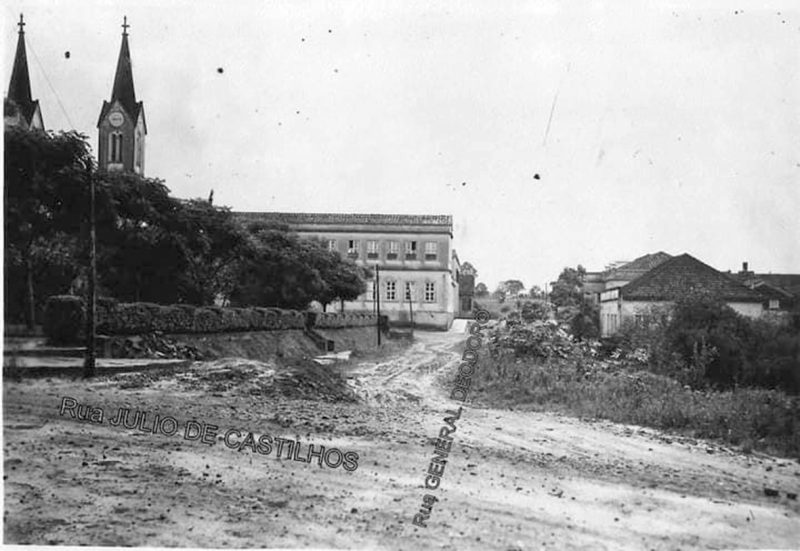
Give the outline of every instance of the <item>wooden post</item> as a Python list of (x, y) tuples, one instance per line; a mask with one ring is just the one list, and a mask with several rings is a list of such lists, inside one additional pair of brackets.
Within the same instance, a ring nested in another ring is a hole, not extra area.
[(381, 324), (380, 301), (380, 288), (379, 269), (379, 265), (376, 264), (375, 269), (375, 281), (376, 289), (375, 300), (377, 315), (377, 341), (379, 347), (381, 344)]
[(409, 308), (410, 320), (411, 335), (413, 339), (414, 324), (413, 311), (412, 305), (413, 301), (413, 294), (412, 287), (410, 282), (406, 282), (408, 293)]
[(96, 229), (95, 206), (95, 185), (91, 170), (91, 161), (87, 161), (86, 171), (89, 185), (90, 196), (89, 231), (89, 263), (87, 309), (86, 316), (86, 347), (84, 365), (84, 377), (89, 378), (95, 376), (96, 353), (95, 346), (96, 286)]

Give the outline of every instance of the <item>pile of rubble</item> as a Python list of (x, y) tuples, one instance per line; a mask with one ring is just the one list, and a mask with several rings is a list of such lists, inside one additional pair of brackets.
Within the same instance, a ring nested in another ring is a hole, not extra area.
[(225, 358), (195, 365), (191, 371), (183, 375), (182, 380), (190, 389), (203, 391), (209, 393), (222, 393), (245, 394), (258, 397), (283, 396), (296, 399), (322, 400), (328, 402), (349, 402), (356, 401), (356, 396), (343, 377), (328, 367), (321, 366), (311, 361), (298, 361), (291, 364), (278, 366), (272, 361), (266, 362), (236, 358)]
[(111, 356), (115, 358), (168, 358), (202, 360), (203, 356), (197, 348), (184, 344), (178, 343), (159, 332), (145, 334), (120, 338), (111, 339)]
[(575, 341), (567, 331), (557, 321), (550, 320), (546, 321), (535, 321), (531, 323), (509, 323), (490, 334), (489, 348), (493, 356), (512, 354), (517, 357), (530, 357), (546, 359), (553, 358), (569, 358), (577, 353), (581, 354), (594, 351), (592, 345)]

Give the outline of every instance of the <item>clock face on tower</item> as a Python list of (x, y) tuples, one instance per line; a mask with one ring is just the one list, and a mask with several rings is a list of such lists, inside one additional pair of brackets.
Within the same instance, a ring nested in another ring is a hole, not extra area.
[(115, 127), (118, 127), (122, 125), (124, 121), (123, 115), (119, 112), (112, 112), (108, 118), (110, 124)]

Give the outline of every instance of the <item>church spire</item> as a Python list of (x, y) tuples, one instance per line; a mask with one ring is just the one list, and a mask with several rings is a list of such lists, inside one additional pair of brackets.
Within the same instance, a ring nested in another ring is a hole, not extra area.
[(20, 111), (25, 126), (42, 128), (41, 115), (39, 111), (39, 102), (32, 98), (31, 88), (26, 51), (24, 31), (25, 22), (22, 13), (20, 15), (17, 47), (9, 86), (7, 99), (12, 101)]
[(131, 58), (128, 40), (128, 28), (127, 17), (124, 17), (122, 27), (122, 38), (110, 102), (104, 101), (97, 124), (99, 132), (98, 162), (101, 170), (133, 172), (140, 175), (144, 175), (144, 144), (147, 131), (143, 103), (137, 102), (134, 87)]
[(136, 108), (137, 105), (134, 86), (132, 70), (132, 65), (128, 41), (128, 35), (127, 30), (130, 25), (127, 24), (127, 17), (125, 16), (123, 22), (122, 40), (111, 97), (111, 103), (118, 100), (128, 112), (129, 116), (135, 116)]

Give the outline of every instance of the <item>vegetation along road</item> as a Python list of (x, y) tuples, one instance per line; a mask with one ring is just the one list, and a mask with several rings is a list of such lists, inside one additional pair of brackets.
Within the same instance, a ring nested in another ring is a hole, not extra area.
[[(437, 490), (425, 490), (423, 485), (447, 411), (458, 409), (449, 396), (466, 333), (418, 333), (413, 345), (388, 349), (380, 355), (354, 355), (348, 362), (325, 368), (308, 361), (280, 364), (237, 359), (197, 362), (176, 372), (152, 372), (99, 378), (90, 382), (63, 379), (4, 381), (5, 543), (31, 544), (196, 546), (203, 547), (332, 547), (383, 549), (490, 549), (589, 548), (596, 549), (775, 548), (796, 546), (800, 538), (799, 505), (792, 496), (800, 485), (800, 463), (756, 453), (744, 454), (720, 445), (641, 428), (545, 413), (467, 405), (456, 422), (446, 466)], [(122, 407), (148, 414), (137, 429), (110, 424)], [(434, 496), (425, 528), (411, 524), (426, 495)], [(356, 469), (347, 468), (333, 450), (357, 453)], [(173, 417), (179, 426), (175, 435), (151, 434), (154, 425), (171, 434)], [(60, 416), (64, 396), (85, 407), (66, 408)], [(324, 374), (331, 369), (341, 370), (348, 383)], [(183, 438), (188, 420), (192, 420), (190, 438)]]

